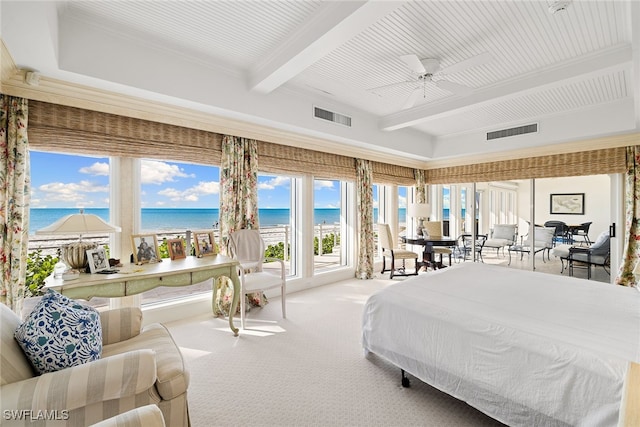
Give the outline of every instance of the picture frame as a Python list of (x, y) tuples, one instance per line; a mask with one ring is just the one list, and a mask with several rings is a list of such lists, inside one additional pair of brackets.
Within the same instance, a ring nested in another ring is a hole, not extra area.
[(153, 234), (139, 234), (131, 236), (134, 264), (143, 264), (147, 263), (160, 262), (161, 260), (158, 256), (159, 252), (157, 236)]
[(99, 246), (96, 248), (86, 250), (87, 258), (88, 265), (91, 273), (93, 274), (110, 268), (105, 249), (103, 246)]
[(550, 214), (556, 214), (579, 215), (584, 215), (585, 211), (585, 193), (556, 193), (554, 194), (550, 194)]
[(184, 241), (180, 238), (174, 239), (167, 239), (167, 246), (169, 254), (171, 260), (182, 259), (186, 258), (186, 250), (184, 246)]
[(193, 239), (197, 257), (210, 256), (217, 255), (217, 246), (215, 242), (214, 233), (211, 231), (193, 231)]

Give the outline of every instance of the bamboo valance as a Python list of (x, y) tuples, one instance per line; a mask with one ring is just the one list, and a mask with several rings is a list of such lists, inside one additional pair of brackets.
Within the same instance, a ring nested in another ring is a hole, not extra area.
[(616, 147), (615, 148), (592, 150), (580, 152), (568, 153), (473, 164), (426, 170), (426, 181), (431, 184), (447, 184), (498, 181), (522, 179), (593, 175), (599, 174), (620, 173), (625, 172), (625, 147)]
[(29, 106), (28, 134), (30, 147), (39, 150), (97, 155), (163, 159), (208, 164), (219, 164), (221, 156), (221, 134), (123, 116), (31, 100)]

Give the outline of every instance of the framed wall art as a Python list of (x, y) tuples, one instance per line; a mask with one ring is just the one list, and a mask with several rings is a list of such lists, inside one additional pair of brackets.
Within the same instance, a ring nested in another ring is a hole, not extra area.
[(139, 264), (154, 262), (158, 262), (161, 260), (158, 256), (158, 244), (156, 235), (150, 234), (140, 234), (138, 235), (132, 235), (131, 238), (134, 261), (134, 263)]
[(194, 240), (194, 244), (196, 251), (196, 256), (201, 257), (206, 256), (217, 255), (217, 247), (215, 243), (214, 235), (212, 231), (194, 231), (193, 234)]
[(182, 259), (186, 258), (186, 252), (183, 239), (179, 238), (174, 239), (168, 239), (167, 244), (169, 255), (171, 260)]
[(86, 250), (87, 255), (87, 259), (91, 274), (105, 270), (109, 269), (109, 264), (106, 256), (106, 252), (104, 247), (100, 246), (93, 249)]
[(585, 211), (585, 193), (564, 193), (560, 194), (550, 194), (550, 214), (561, 214), (584, 215)]

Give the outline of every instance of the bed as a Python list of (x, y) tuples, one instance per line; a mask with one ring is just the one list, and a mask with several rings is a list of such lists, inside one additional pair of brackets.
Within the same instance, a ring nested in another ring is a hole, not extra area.
[(423, 381), (467, 403), (494, 418), (511, 426), (614, 426), (618, 424), (621, 403), (630, 362), (640, 362), (640, 293), (635, 289), (578, 279), (475, 263), (462, 263), (452, 267), (420, 275), (389, 286), (371, 296), (364, 306), (362, 337), (365, 354), (373, 353)]

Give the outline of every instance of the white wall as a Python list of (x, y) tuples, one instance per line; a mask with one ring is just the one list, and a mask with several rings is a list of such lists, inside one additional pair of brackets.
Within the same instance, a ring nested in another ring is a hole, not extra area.
[[(609, 175), (595, 175), (591, 176), (535, 179), (535, 222), (540, 225), (549, 220), (559, 220), (569, 224), (578, 224), (589, 221), (593, 222), (589, 231), (590, 240), (595, 240), (602, 231), (607, 231), (612, 220), (610, 216), (611, 209), (610, 180)], [(550, 215), (550, 194), (556, 193), (585, 193), (585, 215)], [(519, 181), (518, 213), (521, 220), (519, 226), (519, 233), (524, 235), (527, 231), (526, 222), (529, 218), (530, 204), (530, 180)]]

